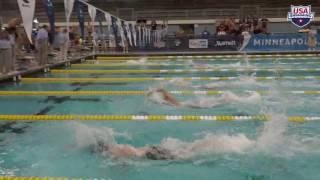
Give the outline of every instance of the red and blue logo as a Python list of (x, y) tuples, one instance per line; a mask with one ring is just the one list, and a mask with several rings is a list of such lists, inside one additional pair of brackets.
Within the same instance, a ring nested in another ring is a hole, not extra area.
[(288, 20), (292, 22), (295, 25), (300, 28), (307, 26), (314, 18), (315, 13), (311, 11), (311, 5), (307, 6), (295, 6), (291, 5), (291, 12), (288, 13)]

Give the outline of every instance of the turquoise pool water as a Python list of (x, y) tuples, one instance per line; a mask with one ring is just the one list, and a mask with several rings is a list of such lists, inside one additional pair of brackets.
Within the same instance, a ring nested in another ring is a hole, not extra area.
[[(143, 180), (152, 179), (226, 179), (237, 180), (306, 179), (315, 180), (320, 178), (318, 171), (320, 164), (320, 127), (319, 122), (294, 123), (286, 121), (287, 116), (319, 116), (320, 95), (298, 94), (288, 93), (293, 91), (320, 90), (319, 80), (279, 80), (258, 81), (248, 78), (229, 81), (157, 81), (109, 83), (105, 82), (71, 83), (35, 83), (1, 84), (0, 91), (90, 91), (125, 90), (146, 90), (151, 87), (164, 87), (168, 90), (207, 90), (201, 86), (210, 84), (214, 86), (213, 90), (230, 91), (241, 97), (246, 97), (250, 91), (268, 90), (272, 94), (262, 94), (260, 100), (251, 102), (247, 101), (224, 103), (215, 107), (203, 109), (184, 108), (177, 108), (159, 104), (149, 100), (143, 95), (113, 96), (35, 96), (31, 97), (11, 96), (0, 96), (0, 114), (40, 114), (57, 115), (62, 114), (97, 115), (101, 114), (112, 115), (237, 115), (241, 116), (263, 114), (272, 115), (272, 120), (267, 122), (257, 121), (212, 122), (208, 121), (192, 122), (170, 121), (164, 122), (130, 121), (114, 122), (101, 122), (97, 121), (83, 122), (78, 121), (70, 122), (32, 122), (28, 121), (15, 123), (1, 122), (0, 131), (0, 175), (11, 176), (33, 176), (76, 177), (106, 179), (139, 179)], [(111, 143), (128, 144), (138, 147), (150, 145), (160, 145), (184, 157), (176, 160), (155, 161), (144, 159), (114, 159), (99, 153), (93, 153), (89, 148), (100, 140)], [(254, 76), (251, 72), (210, 72), (208, 73), (150, 74), (57, 74), (53, 73), (34, 75), (33, 78), (85, 78), (92, 77), (97, 78), (120, 77), (221, 77)], [(250, 65), (259, 68), (320, 68), (319, 59), (315, 57), (309, 59), (299, 58), (274, 62), (250, 59)], [(195, 68), (187, 61), (169, 61), (169, 65), (154, 67), (147, 67), (143, 65), (110, 67), (71, 67), (70, 69), (185, 69)], [(285, 72), (277, 71), (273, 73), (257, 72), (255, 76), (319, 76), (319, 72)], [(219, 98), (218, 96), (176, 95), (178, 101), (185, 101), (202, 98)], [(231, 61), (201, 61), (201, 63), (208, 64), (218, 67), (229, 68)], [(188, 147), (200, 141), (207, 145), (196, 151), (187, 151)], [(231, 62), (236, 65), (231, 68), (246, 68), (243, 59), (235, 59)]]

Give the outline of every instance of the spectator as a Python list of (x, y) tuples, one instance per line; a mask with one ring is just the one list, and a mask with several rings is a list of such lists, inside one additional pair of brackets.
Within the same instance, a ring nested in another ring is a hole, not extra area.
[(58, 38), (59, 40), (60, 54), (59, 59), (65, 61), (67, 60), (69, 45), (69, 39), (68, 30), (66, 29), (62, 29), (64, 30), (60, 31)]
[(0, 74), (5, 74), (9, 72), (11, 70), (9, 69), (12, 59), (11, 61), (12, 56), (11, 54), (12, 52), (11, 47), (12, 47), (10, 42), (9, 39), (9, 34), (5, 31), (1, 31), (0, 29)]
[(46, 65), (48, 62), (48, 26), (46, 25), (44, 25), (38, 32), (36, 39), (37, 49), (37, 58), (40, 66), (41, 65)]
[(226, 25), (223, 23), (222, 23), (217, 27), (216, 34), (217, 36), (226, 35), (227, 34), (227, 30), (228, 30)]
[(308, 33), (308, 43), (309, 49), (310, 51), (314, 51), (316, 50), (317, 42), (317, 31), (314, 27), (310, 29)]
[(205, 39), (208, 39), (210, 37), (210, 33), (207, 29), (206, 26), (201, 34), (201, 37)]
[(155, 20), (154, 19), (151, 23), (151, 30), (153, 31), (157, 30), (157, 24)]

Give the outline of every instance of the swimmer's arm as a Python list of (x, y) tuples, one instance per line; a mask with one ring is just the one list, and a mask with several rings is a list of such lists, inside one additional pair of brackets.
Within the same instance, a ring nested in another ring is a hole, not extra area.
[(162, 93), (165, 100), (171, 103), (172, 105), (177, 106), (181, 106), (181, 105), (174, 96), (173, 96), (165, 90), (163, 89), (159, 89), (158, 91)]

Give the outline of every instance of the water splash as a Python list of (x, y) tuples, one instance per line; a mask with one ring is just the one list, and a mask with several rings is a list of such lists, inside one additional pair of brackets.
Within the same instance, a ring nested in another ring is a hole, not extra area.
[(116, 144), (115, 137), (118, 137), (116, 136), (124, 137), (129, 139), (130, 137), (127, 133), (123, 133), (115, 132), (112, 128), (106, 127), (94, 127), (90, 126), (77, 122), (73, 122), (68, 125), (75, 131), (75, 138), (77, 147), (82, 148), (94, 147), (98, 145), (99, 143), (110, 144)]

